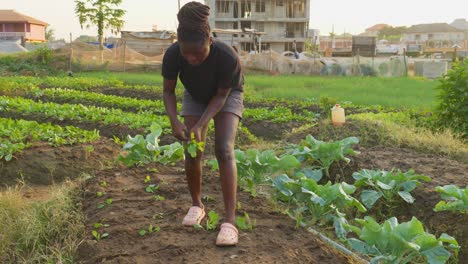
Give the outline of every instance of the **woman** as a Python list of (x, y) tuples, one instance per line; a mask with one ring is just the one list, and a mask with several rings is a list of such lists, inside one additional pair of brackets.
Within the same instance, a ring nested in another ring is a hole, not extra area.
[[(208, 21), (209, 7), (198, 2), (190, 2), (182, 7), (177, 15), (179, 22), (178, 31), (178, 42), (174, 43), (165, 53), (163, 61), (162, 74), (164, 78), (164, 101), (166, 110), (171, 122), (172, 130), (175, 137), (183, 141), (189, 140), (189, 134), (194, 133), (196, 140), (205, 142), (209, 122), (213, 117), (215, 128), (215, 154), (219, 164), (221, 183), (225, 208), (225, 217), (216, 241), (217, 246), (225, 246), (236, 245), (238, 241), (238, 231), (235, 226), (236, 193), (237, 189), (237, 171), (234, 153), (234, 144), (237, 128), (243, 112), (243, 77), (238, 56), (231, 47), (210, 37), (210, 27)], [(201, 222), (205, 215), (205, 209), (201, 199), (202, 167), (201, 163), (202, 153), (198, 153), (197, 157), (193, 158), (186, 152), (185, 168), (187, 181), (192, 199), (192, 205), (181, 223), (186, 226), (192, 226)], [(184, 124), (177, 119), (175, 89), (178, 76), (185, 88), (181, 114), (184, 118)]]

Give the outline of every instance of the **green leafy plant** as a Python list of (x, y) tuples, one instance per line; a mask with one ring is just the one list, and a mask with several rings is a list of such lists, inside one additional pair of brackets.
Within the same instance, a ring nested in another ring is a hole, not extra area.
[(236, 225), (242, 230), (248, 230), (252, 231), (256, 224), (256, 220), (251, 220), (247, 212), (244, 212), (244, 217), (243, 217), (240, 216), (236, 217)]
[(444, 233), (438, 238), (431, 234), (425, 232), (422, 224), (417, 218), (413, 217), (410, 221), (399, 224), (397, 219), (393, 217), (387, 220), (381, 225), (375, 221), (372, 217), (367, 216), (363, 219), (355, 219), (360, 227), (350, 225), (346, 223), (345, 227), (358, 235), (359, 239), (355, 238), (348, 238), (347, 242), (355, 251), (369, 256), (372, 258), (370, 263), (426, 263), (435, 264), (444, 263), (453, 255), (457, 259), (459, 247), (458, 242), (452, 237)]
[(455, 185), (446, 185), (444, 186), (437, 186), (435, 190), (441, 194), (441, 198), (445, 201), (440, 201), (435, 205), (434, 211), (438, 212), (443, 211), (457, 211), (463, 213), (468, 213), (468, 188), (462, 189)]
[(421, 184), (421, 181), (429, 182), (431, 178), (427, 176), (415, 174), (413, 170), (404, 173), (399, 170), (397, 171), (371, 170), (364, 169), (358, 172), (353, 173), (353, 177), (355, 180), (354, 186), (359, 187), (369, 187), (373, 189), (364, 189), (361, 193), (361, 201), (369, 210), (379, 199), (383, 197), (388, 205), (395, 202), (398, 196), (408, 203), (413, 203), (414, 199), (411, 193), (415, 188)]
[(108, 186), (106, 181), (102, 181), (100, 184), (101, 187), (107, 187)]
[(309, 221), (313, 224), (315, 223), (324, 224), (332, 221), (335, 228), (335, 232), (338, 237), (343, 239), (346, 235), (346, 231), (343, 226), (347, 221), (343, 212), (348, 211), (355, 208), (361, 212), (367, 212), (366, 208), (358, 200), (351, 196), (357, 188), (344, 182), (332, 184), (329, 182), (324, 185), (319, 185), (315, 180), (302, 175), (298, 178), (294, 179), (285, 174), (282, 174), (272, 179), (272, 184), (276, 191), (276, 195), (279, 201), (285, 202), (290, 205), (296, 205), (301, 209), (294, 212), (295, 216)]
[(454, 62), (451, 69), (440, 79), (440, 85), (438, 86), (439, 94), (438, 96), (440, 101), (436, 111), (439, 126), (443, 128), (448, 127), (452, 128), (456, 132), (460, 133), (464, 138), (468, 137), (468, 108), (466, 99), (468, 91), (468, 59), (466, 59), (462, 62)]
[(122, 149), (128, 152), (125, 156), (121, 154), (118, 159), (128, 166), (147, 164), (151, 162), (158, 162), (164, 164), (174, 163), (175, 162), (184, 159), (184, 148), (178, 141), (170, 145), (160, 146), (159, 143), (159, 138), (162, 132), (162, 127), (155, 123), (150, 126), (150, 133), (145, 138), (141, 135), (137, 135), (134, 137), (128, 136), (128, 141)]
[(98, 241), (100, 241), (102, 239), (109, 237), (109, 234), (107, 233), (102, 233), (102, 234), (95, 230), (92, 230), (92, 234), (94, 238)]
[(327, 178), (330, 179), (329, 167), (335, 162), (342, 160), (350, 163), (350, 159), (345, 156), (348, 155), (355, 155), (359, 153), (351, 148), (352, 146), (359, 143), (358, 137), (349, 137), (338, 141), (326, 142), (315, 139), (312, 135), (307, 135), (305, 140), (302, 141), (300, 145), (289, 145), (287, 148), (287, 153), (293, 155), (301, 162), (307, 162), (311, 163), (316, 162), (320, 165), (311, 168), (322, 168)]
[(102, 197), (104, 194), (104, 192), (99, 191), (96, 193), (97, 197)]
[(146, 230), (144, 229), (139, 230), (138, 234), (141, 236), (142, 236), (153, 233), (158, 232), (160, 231), (160, 227), (154, 226), (150, 224)]
[(147, 186), (145, 190), (148, 193), (153, 193), (159, 189), (160, 187), (160, 186), (155, 184), (151, 184)]
[(214, 211), (210, 211), (208, 214), (208, 216), (206, 224), (206, 230), (215, 230), (217, 228), (219, 221), (219, 214)]
[(198, 142), (196, 141), (194, 133), (192, 132), (190, 136), (190, 140), (189, 142), (185, 144), (184, 148), (185, 148), (192, 158), (196, 158), (197, 157), (197, 153), (198, 151), (203, 152), (204, 150), (204, 142)]
[(165, 201), (166, 198), (163, 196), (160, 195), (157, 195), (153, 196), (154, 199), (158, 201)]

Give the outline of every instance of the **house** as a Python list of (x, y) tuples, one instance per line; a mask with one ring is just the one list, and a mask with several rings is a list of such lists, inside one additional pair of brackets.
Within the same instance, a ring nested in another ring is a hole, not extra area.
[(458, 45), (463, 48), (468, 48), (466, 45), (468, 35), (462, 30), (454, 27), (446, 23), (434, 23), (430, 24), (420, 24), (409, 27), (403, 34), (403, 43), (409, 46), (415, 47), (416, 46), (420, 47), (420, 51), (431, 52), (449, 52), (453, 50), (453, 45)]
[(0, 10), (0, 39), (7, 40), (12, 40), (14, 41), (19, 39), (23, 42), (46, 42), (46, 28), (48, 25), (48, 23), (39, 20), (26, 15), (20, 13), (14, 10)]
[(125, 31), (121, 31), (121, 41), (128, 47), (146, 56), (156, 56), (162, 54), (177, 38), (176, 33), (172, 31), (149, 31), (141, 32)]
[(391, 27), (390, 25), (386, 24), (377, 24), (373, 26), (366, 29), (364, 34), (362, 35), (371, 36), (377, 36), (381, 30), (387, 27)]
[(307, 39), (307, 35), (310, 15), (310, 0), (205, 0), (205, 4), (209, 6), (212, 11), (209, 20), (212, 29), (254, 29), (259, 32), (266, 32), (258, 41), (252, 34), (224, 35), (219, 36), (220, 39), (244, 51), (250, 51), (256, 49), (257, 45), (263, 50), (271, 49), (277, 52), (291, 51), (295, 39), (298, 52), (303, 51), (304, 45)]

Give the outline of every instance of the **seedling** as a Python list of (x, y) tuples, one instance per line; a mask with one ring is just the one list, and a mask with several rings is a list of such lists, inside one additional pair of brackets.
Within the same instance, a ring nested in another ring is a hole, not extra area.
[(105, 203), (108, 205), (111, 205), (113, 201), (113, 199), (111, 198), (107, 198), (109, 199), (106, 199)]
[(219, 222), (219, 214), (218, 214), (214, 211), (210, 211), (208, 214), (208, 218), (206, 224), (206, 229), (209, 230), (214, 230), (216, 229)]
[(101, 209), (112, 204), (113, 203), (113, 199), (111, 198), (107, 198), (109, 199), (106, 199), (105, 203), (101, 203), (96, 206), (98, 207), (96, 208)]
[(152, 178), (148, 175), (147, 175), (144, 181), (144, 183), (148, 183), (151, 179)]
[(150, 185), (146, 187), (145, 191), (148, 193), (154, 193), (155, 190), (156, 192), (159, 188), (159, 185), (154, 184), (150, 184)]
[(159, 232), (160, 231), (160, 227), (154, 226), (150, 224), (147, 230), (143, 229), (142, 229), (138, 232), (140, 236), (145, 236), (143, 235), (150, 234), (155, 232)]
[(100, 184), (101, 187), (107, 187), (107, 182), (106, 181), (102, 181)]
[(204, 230), (203, 226), (199, 224), (194, 224), (193, 227), (197, 230)]
[(255, 225), (256, 225), (256, 221), (251, 221), (251, 220), (247, 212), (244, 212), (244, 217), (237, 217), (236, 220), (236, 225), (242, 230), (248, 230), (252, 231)]
[(93, 230), (92, 233), (93, 237), (98, 241), (100, 241), (100, 240), (108, 237), (109, 235), (108, 233), (104, 233), (102, 234), (95, 230)]
[(158, 195), (153, 196), (154, 199), (158, 201), (164, 201), (165, 199), (165, 197)]
[(96, 229), (98, 229), (103, 227), (107, 227), (111, 226), (108, 224), (104, 224), (99, 222), (97, 223), (96, 223), (92, 226)]
[(208, 195), (206, 195), (203, 197), (203, 201), (208, 202), (212, 202), (216, 200), (212, 197)]
[(204, 150), (204, 142), (198, 142), (196, 141), (194, 133), (192, 132), (190, 136), (191, 137), (189, 143), (188, 142), (185, 146), (185, 148), (192, 158), (196, 158), (197, 156), (197, 151), (203, 152)]
[(105, 194), (104, 193), (99, 191), (100, 192), (98, 192), (95, 194), (99, 197), (101, 197)]
[(242, 208), (240, 201), (238, 201), (237, 204), (237, 209), (239, 210), (243, 209)]
[(156, 213), (158, 214), (154, 214), (152, 218), (155, 220), (162, 219), (164, 218), (164, 213)]

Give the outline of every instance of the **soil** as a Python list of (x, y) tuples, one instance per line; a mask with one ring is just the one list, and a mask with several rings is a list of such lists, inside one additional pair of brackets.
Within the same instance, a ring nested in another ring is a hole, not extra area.
[[(261, 198), (254, 198), (243, 192), (238, 192), (238, 199), (242, 207), (238, 215), (248, 211), (249, 217), (257, 222), (253, 231), (240, 231), (240, 244), (235, 247), (221, 248), (214, 246), (218, 230), (214, 231), (196, 230), (191, 227), (182, 227), (181, 222), (191, 202), (183, 170), (177, 167), (175, 168), (160, 168), (159, 173), (149, 173), (142, 168), (133, 169), (117, 168), (100, 172), (86, 186), (83, 207), (87, 220), (86, 239), (78, 249), (78, 261), (85, 263), (250, 263), (351, 263), (348, 259), (340, 253), (326, 245), (315, 237), (302, 229), (295, 229), (294, 221), (274, 210), (270, 204)], [(203, 180), (203, 195), (213, 197), (214, 201), (204, 203), (207, 210), (213, 210), (222, 215), (223, 205), (218, 176), (206, 170)], [(109, 238), (96, 242), (90, 235), (95, 222), (103, 222), (111, 225), (100, 232), (110, 233)], [(147, 228), (150, 224), (161, 228), (159, 232), (143, 236), (138, 235), (138, 230)], [(160, 189), (153, 194), (144, 192), (149, 183), (159, 184)], [(97, 209), (96, 205), (111, 197), (114, 201), (111, 205), (102, 209)], [(153, 198), (156, 194), (165, 197), (166, 201), (158, 201)], [(96, 196), (96, 191), (105, 191), (106, 195), (100, 198)], [(99, 182), (105, 180), (109, 185), (105, 188), (99, 186)], [(143, 183), (146, 175), (151, 175), (151, 182)], [(205, 219), (202, 224), (206, 224)]]

